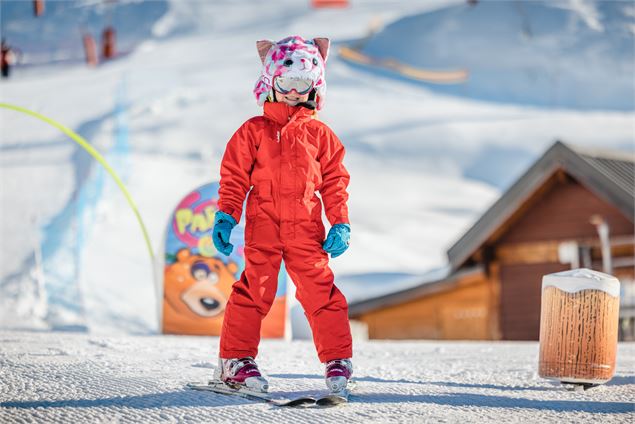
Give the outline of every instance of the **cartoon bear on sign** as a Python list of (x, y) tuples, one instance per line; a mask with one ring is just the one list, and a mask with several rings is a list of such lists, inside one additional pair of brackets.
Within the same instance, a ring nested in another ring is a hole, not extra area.
[(218, 258), (201, 256), (191, 253), (189, 249), (182, 249), (177, 252), (176, 262), (165, 267), (163, 314), (163, 332), (169, 334), (219, 335), (222, 327), (223, 315), (231, 289), (238, 267), (234, 262), (225, 263)]

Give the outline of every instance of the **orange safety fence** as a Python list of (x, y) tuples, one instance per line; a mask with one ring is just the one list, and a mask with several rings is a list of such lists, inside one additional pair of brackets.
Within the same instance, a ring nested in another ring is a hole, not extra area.
[(312, 0), (311, 3), (313, 8), (339, 7), (348, 7), (349, 3), (348, 0)]
[(346, 60), (355, 63), (394, 71), (404, 76), (420, 81), (438, 84), (455, 84), (467, 81), (469, 74), (466, 69), (452, 70), (432, 70), (420, 68), (410, 66), (393, 59), (378, 59), (364, 54), (359, 51), (343, 45), (339, 50), (339, 55)]

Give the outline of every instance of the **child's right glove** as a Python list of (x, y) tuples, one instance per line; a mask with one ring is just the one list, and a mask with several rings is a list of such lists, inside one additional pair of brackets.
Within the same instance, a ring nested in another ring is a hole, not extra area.
[(213, 226), (212, 234), (213, 242), (217, 250), (227, 256), (229, 256), (233, 249), (233, 245), (229, 241), (230, 235), (232, 230), (237, 224), (236, 220), (232, 216), (221, 211), (217, 211), (215, 215), (214, 228)]
[(331, 228), (325, 241), (323, 244), (323, 249), (328, 253), (330, 253), (332, 258), (338, 257), (348, 249), (350, 240), (350, 224), (334, 224)]

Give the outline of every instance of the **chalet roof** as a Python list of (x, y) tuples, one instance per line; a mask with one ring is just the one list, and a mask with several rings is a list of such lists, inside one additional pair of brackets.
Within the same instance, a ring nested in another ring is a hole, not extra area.
[(483, 273), (483, 267), (479, 265), (472, 268), (460, 270), (450, 275), (446, 275), (441, 278), (426, 280), (415, 286), (373, 298), (349, 304), (349, 315), (353, 318), (370, 311), (396, 305), (416, 299), (422, 296), (440, 292), (453, 287), (458, 280), (467, 275), (472, 274)]
[(631, 153), (579, 148), (557, 141), (505, 193), (481, 217), (447, 252), (451, 268), (457, 269), (489, 238), (492, 233), (514, 213), (530, 195), (536, 191), (542, 184), (558, 170), (562, 169), (599, 197), (617, 207), (628, 219), (633, 220), (635, 213), (635, 154)]
[(441, 278), (425, 280), (416, 286), (359, 302), (349, 304), (349, 315), (353, 318), (370, 311), (400, 304), (427, 295), (453, 288), (460, 279), (471, 274), (485, 273), (482, 265), (458, 269), (488, 238), (492, 233), (516, 211), (529, 196), (533, 193), (557, 171), (562, 169), (601, 198), (614, 205), (633, 221), (635, 213), (635, 154), (631, 153), (579, 148), (557, 141), (501, 197), (447, 252), (450, 263), (447, 275)]

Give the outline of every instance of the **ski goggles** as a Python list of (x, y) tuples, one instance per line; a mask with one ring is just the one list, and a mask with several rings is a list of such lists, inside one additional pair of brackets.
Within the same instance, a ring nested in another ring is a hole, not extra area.
[(288, 78), (279, 76), (275, 78), (274, 83), (275, 90), (283, 94), (287, 94), (294, 90), (300, 95), (304, 95), (310, 92), (313, 88), (313, 81), (304, 79)]

